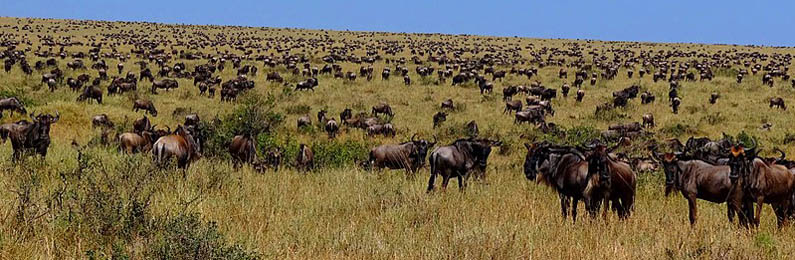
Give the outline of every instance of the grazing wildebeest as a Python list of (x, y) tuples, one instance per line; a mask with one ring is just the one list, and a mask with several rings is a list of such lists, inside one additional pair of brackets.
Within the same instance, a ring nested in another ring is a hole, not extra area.
[(644, 128), (649, 127), (647, 128), (651, 128), (655, 127), (654, 116), (651, 114), (644, 114), (642, 117), (642, 125)]
[(678, 114), (679, 107), (681, 103), (681, 101), (679, 97), (676, 97), (672, 99), (671, 104), (672, 111), (674, 114)]
[(645, 92), (641, 94), (641, 104), (647, 104), (652, 103), (654, 102), (656, 98), (655, 95), (650, 92), (646, 91)]
[(520, 111), (515, 113), (515, 117), (514, 124), (530, 123), (535, 124), (540, 123), (545, 121), (544, 111), (536, 109), (525, 109), (527, 110)]
[(731, 166), (709, 164), (701, 160), (692, 160), (688, 158), (678, 158), (682, 155), (674, 153), (666, 153), (662, 155), (652, 150), (652, 157), (662, 163), (665, 174), (665, 195), (668, 196), (672, 191), (679, 190), (684, 198), (688, 200), (690, 224), (694, 226), (697, 221), (697, 199), (701, 199), (716, 203), (727, 203), (727, 216), (730, 222), (733, 221), (735, 213), (739, 213), (739, 223), (747, 226), (753, 215), (752, 208), (744, 205), (744, 191), (741, 185), (731, 179), (736, 179), (740, 176), (732, 176)]
[(300, 171), (306, 171), (314, 169), (314, 155), (312, 149), (303, 143), (299, 145), (299, 149), (296, 161), (296, 167)]
[(419, 168), (423, 166), (426, 158), (428, 149), (432, 147), (437, 143), (434, 137), (434, 142), (429, 142), (423, 139), (415, 140), (416, 134), (411, 137), (410, 141), (398, 144), (386, 144), (375, 147), (370, 151), (368, 161), (369, 165), (376, 168), (403, 169), (412, 174), (416, 172)]
[(352, 114), (352, 110), (349, 108), (345, 108), (340, 114), (340, 121), (344, 122), (349, 119), (351, 119), (353, 115)]
[(136, 99), (134, 102), (133, 106), (133, 110), (136, 112), (140, 111), (138, 110), (143, 110), (156, 117), (158, 113), (152, 101), (150, 100)]
[(561, 92), (564, 98), (568, 97), (569, 91), (570, 91), (570, 87), (569, 84), (563, 84), (561, 88)]
[(22, 103), (18, 98), (14, 97), (10, 97), (8, 98), (0, 99), (0, 118), (2, 118), (2, 112), (8, 109), (10, 117), (11, 116), (13, 116), (14, 111), (19, 112), (17, 113), (23, 114), (27, 113), (27, 112)]
[(717, 100), (720, 96), (720, 94), (716, 92), (712, 92), (714, 93), (711, 93), (709, 101), (710, 104), (715, 104)]
[(373, 116), (378, 116), (378, 114), (385, 114), (391, 117), (394, 116), (391, 106), (384, 102), (382, 102), (377, 105), (372, 107), (371, 112)]
[(78, 97), (77, 100), (79, 102), (83, 101), (87, 99), (92, 99), (96, 100), (98, 104), (102, 104), (102, 91), (99, 87), (95, 86), (86, 86)]
[(185, 116), (184, 126), (196, 126), (199, 124), (200, 120), (199, 115), (195, 113), (191, 113)]
[(157, 94), (156, 90), (159, 89), (164, 89), (167, 91), (174, 88), (178, 88), (179, 85), (177, 81), (172, 79), (164, 79), (162, 80), (156, 80), (152, 82), (151, 93), (153, 94)]
[(581, 102), (583, 99), (585, 95), (585, 91), (581, 89), (578, 89), (576, 93), (576, 100), (577, 102)]
[(60, 117), (56, 110), (56, 115), (44, 114), (35, 115), (31, 113), (30, 116), (33, 122), (28, 122), (23, 120), (13, 123), (3, 125), (0, 129), (0, 136), (4, 141), (7, 137), (11, 139), (13, 151), (13, 159), (16, 160), (20, 158), (23, 152), (27, 150), (32, 150), (43, 157), (46, 157), (50, 142), (50, 129), (51, 125), (57, 122)]
[(178, 126), (174, 133), (159, 138), (154, 144), (152, 148), (154, 159), (158, 165), (162, 165), (172, 157), (176, 158), (178, 167), (184, 169), (188, 168), (191, 162), (201, 157), (200, 148), (193, 136), (184, 128), (182, 126)]
[(467, 139), (460, 139), (455, 141), (449, 145), (436, 148), (430, 155), (429, 162), (431, 168), (429, 182), (427, 192), (433, 191), (435, 179), (437, 174), (441, 175), (443, 179), (442, 188), (446, 189), (448, 183), (450, 178), (457, 177), (460, 189), (463, 190), (466, 186), (466, 179), (468, 179), (472, 171), (477, 171), (477, 175), (484, 176), (489, 156), (493, 147), (502, 145), (503, 142), (486, 139), (480, 139), (471, 138)]
[(134, 132), (140, 135), (144, 131), (149, 131), (153, 129), (153, 126), (152, 126), (148, 117), (145, 116), (139, 119), (138, 119), (133, 122), (133, 126)]
[(325, 130), (327, 133), (329, 138), (335, 138), (339, 130), (339, 126), (335, 119), (331, 118), (332, 119), (329, 119), (325, 125)]
[(433, 117), (433, 128), (435, 128), (441, 125), (446, 119), (447, 113), (443, 112), (437, 112)]
[(446, 109), (453, 110), (454, 108), (454, 104), (452, 99), (447, 99), (441, 103), (441, 109)]
[(242, 164), (254, 164), (256, 161), (256, 150), (254, 141), (251, 134), (247, 133), (243, 135), (236, 135), (232, 140), (229, 146), (229, 152), (232, 158), (235, 167), (238, 167)]
[(390, 136), (394, 137), (396, 133), (395, 132), (394, 128), (391, 124), (387, 123), (387, 124), (380, 125), (382, 124), (377, 124), (368, 126), (366, 130), (368, 136), (373, 136), (379, 134), (381, 134), (386, 137)]
[(311, 126), (311, 119), (309, 115), (305, 115), (300, 117), (297, 119), (297, 128), (307, 127)]
[(479, 89), (481, 94), (484, 94), (485, 92), (492, 93), (493, 89), (493, 83), (489, 82), (488, 82), (485, 80), (480, 80), (478, 84)]
[(403, 77), (404, 83), (406, 86), (410, 86), (411, 84), (411, 77), (410, 79), (409, 75), (406, 75)]
[(317, 112), (317, 118), (318, 122), (321, 126), (325, 126), (328, 120), (326, 116), (327, 112), (328, 114), (327, 110), (323, 109), (322, 109)]
[(114, 127), (114, 123), (110, 120), (107, 114), (99, 114), (101, 115), (96, 115), (92, 117), (92, 128), (100, 127), (105, 128), (110, 128)]
[(787, 109), (786, 105), (782, 97), (776, 97), (775, 98), (771, 98), (769, 101), (769, 107), (771, 108), (775, 107), (785, 110)]
[(506, 100), (510, 99), (511, 97), (515, 95), (519, 92), (519, 88), (516, 86), (511, 86), (503, 88), (503, 99)]

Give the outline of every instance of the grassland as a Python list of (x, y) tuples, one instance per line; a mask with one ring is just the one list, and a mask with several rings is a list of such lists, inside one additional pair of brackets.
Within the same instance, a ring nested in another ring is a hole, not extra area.
[[(725, 221), (725, 206), (699, 201), (699, 224), (692, 229), (688, 222), (686, 201), (679, 195), (663, 197), (661, 173), (640, 174), (634, 215), (628, 220), (562, 221), (557, 196), (550, 188), (527, 181), (522, 174), (523, 143), (544, 135), (526, 125), (514, 125), (512, 116), (502, 115), (501, 87), (530, 83), (524, 76), (509, 75), (496, 83), (494, 94), (480, 95), (475, 85), (435, 84), (435, 76), (422, 80), (409, 65), (414, 85), (404, 86), (401, 78), (347, 81), (323, 75), (315, 92), (292, 92), (292, 87), (264, 81), (264, 75), (272, 70), (251, 59), (242, 63), (258, 66), (257, 87), (239, 99), (272, 96), (275, 101), (273, 111), (284, 116), (284, 122), (260, 138), (292, 150), (299, 142), (325, 147), (348, 143), (357, 148), (347, 164), (323, 165), (306, 175), (289, 168), (259, 173), (247, 167), (235, 169), (226, 155), (205, 156), (183, 173), (179, 170), (154, 168), (149, 155), (120, 155), (114, 147), (95, 144), (100, 132), (90, 127), (91, 116), (104, 112), (119, 125), (142, 116), (131, 110), (134, 97), (152, 98), (161, 114), (152, 123), (173, 128), (182, 122), (184, 114), (171, 112), (185, 108), (198, 113), (202, 119), (224, 118), (243, 105), (200, 96), (190, 80), (179, 79), (180, 89), (149, 95), (145, 82), (136, 94), (106, 96), (103, 104), (74, 102), (77, 94), (64, 86), (52, 93), (39, 83), (39, 71), (28, 77), (15, 65), (10, 73), (0, 72), (0, 94), (20, 96), (30, 112), (60, 112), (61, 120), (52, 126), (50, 154), (43, 160), (33, 157), (18, 163), (11, 162), (11, 144), (0, 145), (0, 188), (0, 259), (115, 257), (147, 258), (167, 255), (181, 257), (176, 248), (236, 248), (241, 256), (249, 253), (267, 258), (487, 259), (663, 259), (792, 259), (795, 255), (793, 228), (776, 229), (771, 208), (765, 208), (760, 229), (747, 231)], [(786, 82), (777, 82), (773, 88), (761, 85), (761, 73), (747, 77), (741, 85), (735, 82), (738, 65), (731, 69), (717, 70), (713, 81), (683, 82), (681, 114), (673, 115), (666, 103), (668, 82), (652, 82), (650, 75), (629, 79), (623, 69), (614, 80), (599, 80), (595, 86), (584, 86), (587, 93), (583, 103), (560, 97), (552, 101), (557, 113), (548, 120), (566, 129), (581, 129), (591, 135), (613, 123), (639, 121), (642, 114), (653, 113), (659, 126), (653, 130), (655, 139), (746, 133), (758, 136), (766, 152), (775, 146), (795, 154), (795, 146), (787, 142), (793, 112), (768, 108), (767, 99), (779, 95), (791, 104), (795, 90)], [(173, 42), (159, 49), (242, 53), (229, 45), (189, 50), (189, 45), (176, 42), (195, 32), (251, 37), (250, 42), (264, 43), (273, 37), (293, 37), (290, 41), (275, 43), (282, 46), (327, 34), (339, 48), (344, 40), (365, 45), (388, 39), (402, 43), (445, 42), (460, 46), (522, 47), (523, 58), (542, 47), (565, 48), (576, 42), (588, 50), (618, 48), (651, 51), (679, 49), (705, 52), (730, 51), (795, 54), (795, 49), (740, 46), (582, 41), (444, 35), (426, 35), (208, 26), (177, 26), (134, 23), (82, 23), (66, 20), (0, 18), (0, 32), (8, 39), (25, 42), (16, 49), (31, 48), (27, 60), (32, 64), (41, 59), (31, 54), (42, 44), (38, 35), (84, 42), (116, 32), (131, 31), (144, 38)], [(458, 138), (455, 130), (472, 119), (480, 124), (482, 135), (501, 139), (506, 143), (492, 155), (485, 180), (472, 183), (466, 192), (454, 190), (425, 194), (428, 172), (426, 168), (415, 178), (406, 178), (404, 171), (363, 171), (353, 161), (375, 144), (402, 142), (415, 133), (429, 138), (436, 134), (444, 144)], [(369, 138), (353, 128), (331, 142), (320, 129), (297, 131), (294, 120), (306, 113), (313, 115), (323, 107), (335, 116), (347, 106), (361, 112), (383, 100), (391, 104), (396, 115), (392, 121), (398, 131), (397, 138)], [(594, 116), (594, 106), (609, 101), (612, 92), (636, 84), (657, 95), (657, 102), (645, 106), (635, 99), (608, 121)], [(460, 106), (439, 129), (432, 129), (432, 116), (447, 97)], [(565, 81), (557, 78), (558, 66), (540, 68), (537, 80), (549, 87), (559, 88)], [(218, 232), (194, 233), (203, 229), (190, 225), (178, 232), (169, 223), (181, 223), (188, 216), (197, 216), (201, 226)], [(323, 51), (299, 47), (291, 53), (308, 55), (314, 67), (322, 65)], [(85, 72), (96, 78), (96, 70), (73, 71), (63, 67), (69, 58), (58, 62), (69, 78)], [(250, 48), (254, 55), (279, 54), (274, 49)], [(132, 55), (124, 71), (139, 71), (133, 63), (142, 58)], [(227, 81), (236, 75), (230, 64), (220, 75)], [(276, 67), (292, 83), (304, 78), (292, 76), (282, 66)], [(87, 52), (89, 45), (66, 47), (67, 52)], [(379, 60), (374, 65), (376, 76), (385, 67), (394, 67)], [(711, 92), (722, 94), (716, 105), (707, 104)], [(410, 59), (409, 47), (401, 53), (385, 57)], [(107, 59), (110, 76), (117, 75), (114, 59)], [(345, 62), (342, 71), (358, 71), (359, 65)], [(2, 123), (24, 119), (24, 115), (5, 116)], [(69, 144), (74, 140), (85, 146), (80, 154)], [(184, 60), (190, 70), (205, 61)], [(119, 53), (129, 53), (131, 45), (115, 46)], [(761, 130), (762, 123), (772, 123), (772, 130)], [(33, 31), (15, 30), (25, 25), (31, 25)], [(361, 57), (366, 55), (363, 48), (352, 52)]]

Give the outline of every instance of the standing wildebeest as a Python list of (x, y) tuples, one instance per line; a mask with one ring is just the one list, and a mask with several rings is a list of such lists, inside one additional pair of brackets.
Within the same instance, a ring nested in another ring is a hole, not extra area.
[(570, 91), (570, 87), (569, 84), (563, 84), (561, 90), (561, 92), (564, 98), (568, 97), (569, 91)]
[(519, 92), (519, 88), (516, 86), (511, 86), (503, 88), (503, 98), (504, 100), (508, 100)]
[(0, 118), (2, 118), (2, 112), (6, 110), (7, 110), (11, 113), (8, 114), (12, 117), (15, 110), (21, 114), (23, 114), (27, 113), (27, 112), (23, 105), (18, 98), (14, 97), (10, 97), (8, 98), (0, 99)]
[(274, 147), (267, 151), (263, 151), (265, 158), (265, 162), (266, 164), (274, 169), (274, 171), (278, 171), (279, 168), (281, 164), (282, 154), (281, 150), (278, 148)]
[(198, 159), (201, 155), (200, 148), (192, 135), (186, 130), (182, 126), (178, 126), (177, 130), (172, 134), (161, 137), (155, 142), (152, 149), (155, 161), (158, 165), (162, 165), (172, 157), (176, 158), (178, 167), (185, 169), (189, 166), (191, 162)]
[(151, 150), (152, 143), (155, 138), (154, 133), (149, 131), (145, 131), (140, 134), (134, 133), (123, 133), (118, 136), (119, 148), (120, 151), (128, 153), (134, 153), (147, 151)]
[(644, 114), (642, 117), (642, 125), (645, 129), (647, 127), (651, 128), (655, 127), (654, 116), (651, 114)]
[(153, 127), (150, 122), (148, 118), (149, 117), (144, 116), (143, 118), (137, 119), (133, 122), (133, 126), (134, 132), (140, 135), (141, 133), (145, 131), (149, 131), (153, 129)]
[(368, 162), (371, 167), (382, 168), (386, 167), (390, 169), (404, 169), (409, 173), (414, 174), (424, 163), (428, 149), (432, 147), (437, 143), (435, 139), (433, 143), (423, 139), (419, 140), (415, 140), (416, 134), (411, 137), (410, 141), (398, 144), (387, 144), (374, 147), (370, 152)]
[(92, 128), (100, 127), (105, 128), (110, 128), (114, 127), (114, 123), (110, 120), (107, 114), (99, 114), (101, 115), (96, 115), (92, 117)]
[(633, 209), (636, 186), (636, 175), (627, 163), (612, 159), (609, 155), (611, 150), (603, 145), (599, 144), (589, 148), (586, 158), (588, 162), (588, 171), (593, 177), (584, 190), (585, 197), (591, 200), (591, 213), (597, 213), (600, 198), (604, 201), (604, 215), (610, 207), (617, 212), (619, 218), (622, 219), (629, 217)]
[(371, 111), (373, 116), (378, 116), (378, 114), (385, 114), (391, 117), (394, 116), (391, 106), (384, 102), (382, 102), (377, 105), (372, 107)]
[(312, 149), (303, 143), (299, 145), (299, 149), (296, 161), (296, 166), (299, 171), (306, 171), (310, 170), (314, 168), (314, 155)]
[(476, 137), (480, 134), (479, 133), (478, 125), (474, 120), (469, 122), (465, 125), (465, 129), (467, 130), (467, 134), (471, 137)]
[(505, 102), (505, 108), (503, 112), (503, 114), (508, 113), (510, 114), (512, 112), (520, 112), (522, 109), (523, 105), (521, 101), (522, 100), (509, 100)]
[(10, 137), (12, 144), (14, 160), (19, 159), (24, 151), (31, 150), (45, 158), (51, 141), (49, 132), (51, 124), (56, 123), (60, 117), (57, 111), (55, 117), (49, 114), (29, 115), (33, 122), (28, 122), (23, 120), (12, 124), (4, 124), (0, 129), (0, 136), (4, 140)]
[(409, 75), (406, 75), (403, 77), (404, 83), (406, 86), (410, 86), (411, 84), (411, 77), (410, 79)]
[(437, 174), (441, 175), (443, 179), (442, 188), (446, 189), (448, 183), (450, 178), (457, 177), (460, 189), (463, 190), (466, 186), (466, 179), (468, 179), (472, 170), (477, 171), (478, 175), (484, 176), (489, 156), (493, 147), (502, 145), (501, 141), (496, 141), (485, 139), (478, 139), (471, 138), (467, 139), (460, 139), (455, 141), (449, 145), (436, 148), (431, 154), (429, 158), (430, 169), (430, 176), (427, 192), (433, 191), (435, 179)]
[(674, 114), (678, 114), (679, 107), (681, 103), (681, 101), (679, 97), (674, 97), (671, 102), (671, 105), (672, 111)]
[(309, 115), (305, 115), (300, 117), (297, 119), (297, 128), (307, 127), (311, 126), (311, 119)]
[(296, 91), (301, 90), (306, 90), (306, 89), (314, 91), (314, 88), (318, 86), (318, 80), (315, 78), (309, 78), (309, 79), (302, 81), (296, 84)]
[(701, 199), (716, 203), (727, 203), (727, 214), (729, 221), (733, 221), (735, 213), (739, 213), (739, 220), (742, 225), (746, 225), (753, 215), (752, 208), (744, 205), (744, 192), (742, 186), (731, 179), (736, 179), (740, 176), (732, 176), (731, 166), (719, 165), (713, 165), (700, 160), (680, 160), (679, 154), (667, 153), (661, 156), (653, 150), (652, 154), (654, 158), (662, 163), (666, 178), (665, 195), (669, 195), (672, 191), (679, 190), (684, 198), (688, 200), (689, 210), (689, 218), (691, 225), (695, 225), (697, 221), (697, 199)]
[(179, 85), (177, 81), (172, 79), (165, 79), (161, 80), (157, 80), (152, 82), (151, 93), (153, 94), (157, 94), (156, 90), (159, 89), (164, 89), (167, 91), (174, 88), (178, 88), (178, 84)]
[(437, 112), (433, 117), (433, 128), (435, 128), (439, 126), (445, 121), (446, 121), (447, 113), (443, 112)]
[(774, 162), (768, 162), (757, 157), (756, 146), (754, 143), (754, 148), (745, 148), (741, 146), (733, 146), (731, 150), (728, 163), (731, 169), (731, 176), (738, 176), (731, 181), (738, 182), (734, 179), (740, 179), (749, 197), (748, 201), (752, 203), (756, 203), (756, 215), (752, 215), (754, 225), (758, 226), (760, 222), (763, 205), (766, 203), (772, 205), (776, 215), (778, 226), (782, 227), (787, 224), (792, 213), (793, 194), (795, 187), (795, 170), (789, 169)]
[(83, 101), (87, 99), (92, 99), (96, 100), (98, 104), (102, 104), (102, 91), (99, 87), (95, 86), (86, 86), (78, 97), (77, 100), (79, 102)]
[(325, 130), (327, 133), (329, 138), (335, 138), (339, 130), (339, 126), (335, 119), (331, 118), (332, 119), (329, 119), (325, 126)]
[(769, 101), (769, 107), (773, 108), (774, 107), (781, 108), (779, 109), (785, 110), (787, 109), (786, 105), (784, 101), (781, 97), (774, 97), (776, 98), (771, 98)]
[(152, 101), (150, 100), (146, 100), (138, 99), (134, 101), (133, 108), (134, 111), (137, 112), (140, 110), (143, 110), (156, 117), (158, 113)]
[(709, 101), (710, 104), (715, 104), (717, 100), (720, 96), (720, 94), (716, 92), (712, 92), (714, 93), (711, 93)]
[(347, 120), (352, 118), (353, 117), (352, 112), (353, 111), (349, 108), (345, 108), (340, 114), (340, 121), (344, 122)]
[(480, 91), (481, 94), (484, 94), (485, 92), (492, 93), (493, 89), (493, 84), (492, 82), (488, 82), (485, 80), (480, 80), (478, 84)]
[(581, 89), (578, 89), (576, 93), (576, 100), (577, 102), (581, 102), (583, 99), (585, 95), (585, 91)]
[(233, 160), (235, 167), (239, 167), (242, 163), (254, 164), (256, 160), (256, 151), (254, 141), (251, 134), (247, 133), (243, 135), (236, 135), (232, 140), (229, 146), (229, 152)]
[(654, 102), (656, 98), (654, 94), (653, 94), (650, 92), (646, 91), (641, 94), (641, 104), (647, 104), (652, 103)]

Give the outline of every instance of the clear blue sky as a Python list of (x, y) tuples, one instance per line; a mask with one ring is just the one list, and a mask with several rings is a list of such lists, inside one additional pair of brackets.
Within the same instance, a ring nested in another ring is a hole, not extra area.
[(456, 1), (410, 0), (324, 1), (285, 0), (277, 1), (228, 0), (157, 1), (145, 0), (126, 1), (114, 0), (0, 0), (0, 16), (161, 22), (166, 23), (206, 24), (376, 31), (460, 33), (483, 35), (518, 36), (544, 38), (558, 38), (669, 42), (686, 42), (772, 45), (777, 46), (795, 46), (795, 1), (736, 0), (710, 1), (691, 0), (631, 1), (573, 1), (563, 0), (541, 1), (483, 1), (461, 0)]

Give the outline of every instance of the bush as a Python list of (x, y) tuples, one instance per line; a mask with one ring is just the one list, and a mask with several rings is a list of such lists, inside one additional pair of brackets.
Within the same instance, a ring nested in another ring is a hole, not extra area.
[(206, 156), (223, 156), (227, 154), (227, 148), (234, 136), (247, 133), (256, 136), (262, 133), (270, 133), (272, 129), (279, 126), (283, 121), (283, 117), (281, 114), (274, 112), (275, 102), (275, 98), (270, 95), (266, 97), (250, 92), (246, 92), (241, 98), (241, 104), (231, 113), (226, 115), (221, 118), (216, 118), (209, 123), (204, 122), (199, 125), (199, 138), (205, 142), (202, 153)]
[(205, 222), (201, 221), (198, 214), (188, 214), (182, 213), (176, 216), (163, 218), (156, 220), (159, 231), (154, 236), (153, 242), (148, 246), (147, 257), (158, 259), (260, 259), (256, 253), (247, 251), (238, 245), (227, 245), (224, 237), (214, 222)]
[[(320, 167), (339, 168), (354, 162), (362, 161), (366, 159), (369, 153), (370, 145), (363, 142), (350, 140), (342, 141), (333, 140), (329, 141), (321, 141), (313, 143), (312, 148), (314, 155), (315, 165)], [(296, 148), (296, 155), (297, 153), (297, 146)]]

